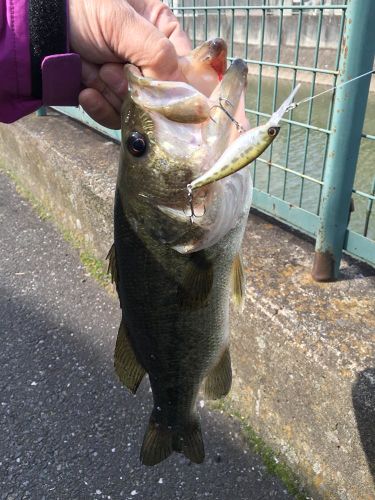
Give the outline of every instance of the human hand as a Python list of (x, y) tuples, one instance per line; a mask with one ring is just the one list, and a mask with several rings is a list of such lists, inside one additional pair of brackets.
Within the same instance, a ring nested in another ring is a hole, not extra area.
[(82, 63), (82, 81), (87, 88), (80, 93), (79, 102), (89, 115), (104, 126), (116, 129), (120, 128), (120, 112), (122, 103), (127, 91), (127, 83), (124, 77), (123, 64), (128, 61), (139, 67), (145, 76), (163, 80), (184, 80), (176, 56), (185, 54), (190, 51), (190, 41), (181, 28), (177, 20), (166, 5), (157, 0), (70, 0), (69, 5), (70, 33), (70, 43), (73, 50), (81, 55)]

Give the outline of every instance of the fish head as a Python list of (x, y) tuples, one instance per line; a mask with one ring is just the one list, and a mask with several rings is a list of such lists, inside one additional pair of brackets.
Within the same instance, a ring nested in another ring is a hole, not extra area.
[[(228, 209), (229, 198), (225, 194), (225, 186), (217, 184), (197, 190), (194, 196), (194, 214), (198, 216), (195, 223), (191, 224), (191, 202), (188, 195), (187, 186), (192, 180), (206, 171), (214, 164), (238, 132), (229, 116), (234, 115), (246, 126), (244, 111), (244, 95), (247, 79), (247, 65), (241, 60), (236, 60), (226, 72), (226, 46), (223, 40), (215, 39), (204, 44), (189, 55), (190, 64), (186, 64), (184, 72), (194, 84), (183, 82), (160, 81), (144, 77), (136, 66), (127, 65), (125, 70), (129, 85), (129, 92), (122, 107), (122, 141), (121, 158), (118, 181), (118, 188), (134, 220), (134, 226), (154, 235), (153, 237), (171, 245), (182, 252), (193, 251), (213, 244), (235, 217), (236, 208)], [(240, 206), (244, 196), (241, 176), (238, 189), (242, 194), (238, 196), (230, 190), (234, 198), (229, 203), (235, 207)], [(224, 113), (220, 102), (225, 102), (230, 109), (230, 115)]]
[(128, 64), (126, 74), (129, 84), (129, 93), (122, 107), (122, 146), (121, 150), (122, 164), (120, 172), (127, 179), (117, 183), (121, 189), (125, 189), (130, 201), (136, 200), (153, 205), (182, 206), (186, 192), (186, 186), (192, 176), (200, 173), (200, 164), (206, 156), (205, 144), (202, 140), (202, 125), (210, 119), (210, 104), (206, 97), (187, 83), (179, 82), (162, 82), (143, 77), (138, 69)]

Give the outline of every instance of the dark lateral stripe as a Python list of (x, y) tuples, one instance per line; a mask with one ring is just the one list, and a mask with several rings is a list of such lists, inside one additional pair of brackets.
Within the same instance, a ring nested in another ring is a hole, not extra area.
[(31, 69), (32, 91), (32, 96), (38, 99), (42, 99), (42, 80), (41, 65), (44, 58), (49, 55), (58, 54), (62, 54), (67, 52), (67, 23), (66, 0), (29, 0), (29, 19), (30, 41)]

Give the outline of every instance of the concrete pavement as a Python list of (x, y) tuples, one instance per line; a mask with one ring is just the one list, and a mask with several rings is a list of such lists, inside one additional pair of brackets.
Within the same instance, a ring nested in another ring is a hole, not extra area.
[(40, 220), (25, 201), (21, 199), (7, 178), (0, 173), (0, 423), (0, 496), (2, 500), (31, 499), (35, 500), (80, 499), (179, 499), (256, 500), (274, 498), (282, 500), (292, 498), (278, 480), (267, 473), (259, 458), (248, 449), (237, 424), (226, 415), (200, 408), (206, 448), (206, 461), (202, 466), (193, 465), (183, 457), (176, 454), (154, 469), (141, 466), (138, 457), (143, 434), (151, 408), (151, 398), (148, 381), (143, 382), (136, 397), (132, 396), (117, 382), (112, 366), (112, 356), (120, 314), (118, 303), (87, 275), (77, 255), (55, 230), (51, 223)]

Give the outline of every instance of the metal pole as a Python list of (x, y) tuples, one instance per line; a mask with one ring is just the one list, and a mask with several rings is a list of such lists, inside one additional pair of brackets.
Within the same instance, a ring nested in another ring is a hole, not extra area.
[(43, 106), (39, 108), (36, 112), (37, 116), (42, 117), (42, 116), (46, 116), (47, 114), (47, 110), (45, 106)]
[[(371, 75), (337, 89), (333, 112), (332, 131), (329, 143), (320, 211), (320, 224), (317, 234), (315, 253), (312, 275), (316, 281), (331, 281), (337, 279), (345, 236), (349, 218), (352, 192), (369, 90)], [(346, 15), (346, 21), (340, 60), (340, 76), (338, 80), (338, 84), (371, 70), (373, 66), (375, 50), (375, 31), (374, 27), (375, 13), (375, 0), (349, 0)]]

